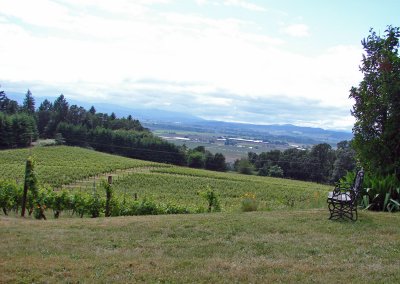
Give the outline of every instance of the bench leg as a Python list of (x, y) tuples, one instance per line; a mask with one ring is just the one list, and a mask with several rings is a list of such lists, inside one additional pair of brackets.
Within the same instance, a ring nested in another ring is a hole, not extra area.
[(348, 219), (354, 221), (358, 219), (357, 207), (347, 203), (333, 202), (328, 201), (328, 208), (330, 212), (330, 215), (329, 220)]

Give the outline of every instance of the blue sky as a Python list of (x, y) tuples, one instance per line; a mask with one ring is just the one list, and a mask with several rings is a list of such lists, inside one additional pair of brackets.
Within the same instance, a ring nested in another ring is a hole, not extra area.
[(34, 1), (0, 0), (0, 83), (6, 92), (25, 92), (29, 88), (36, 97), (55, 97), (62, 93), (68, 98), (93, 103), (109, 103), (136, 108), (153, 108), (184, 112), (210, 119), (261, 124), (290, 123), (298, 125), (350, 130), (354, 122), (349, 112), (353, 103), (348, 97), (350, 87), (358, 85), (363, 76), (358, 69), (363, 51), (360, 42), (372, 28), (383, 34), (387, 25), (400, 26), (399, 1), (323, 0), (272, 1), (268, 0), (113, 0), (38, 0)]

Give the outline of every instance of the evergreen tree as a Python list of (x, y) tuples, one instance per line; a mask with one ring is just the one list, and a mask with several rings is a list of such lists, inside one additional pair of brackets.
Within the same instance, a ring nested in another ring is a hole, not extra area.
[(90, 110), (89, 108), (89, 113), (93, 115), (97, 114), (96, 113), (96, 110), (94, 106), (91, 106)]
[(33, 96), (29, 88), (25, 96), (23, 103), (22, 110), (27, 113), (31, 115), (33, 115), (35, 112), (35, 101)]
[(54, 102), (53, 107), (56, 116), (56, 120), (59, 124), (59, 122), (66, 121), (67, 115), (68, 115), (69, 105), (66, 99), (62, 93)]
[(41, 103), (41, 104), (38, 109), (37, 114), (37, 124), (38, 130), (40, 137), (46, 138), (50, 138), (51, 136), (48, 132), (48, 126), (50, 122), (53, 108), (52, 103), (46, 99)]

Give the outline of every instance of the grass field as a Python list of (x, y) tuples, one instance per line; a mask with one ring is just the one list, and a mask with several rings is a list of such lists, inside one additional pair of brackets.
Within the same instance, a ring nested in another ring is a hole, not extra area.
[[(38, 147), (30, 150), (0, 151), (0, 168), (3, 178), (22, 179), (25, 160), (31, 150), (36, 157), (36, 168), (39, 179), (56, 187), (62, 186), (71, 190), (91, 190), (91, 184), (111, 174), (115, 177), (113, 185), (118, 194), (138, 194), (140, 198), (148, 198), (164, 202), (173, 202), (190, 206), (206, 205), (197, 192), (209, 187), (217, 192), (223, 209), (223, 213), (101, 218), (70, 218), (68, 213), (56, 220), (38, 221), (34, 219), (0, 215), (0, 283), (79, 283), (141, 282), (146, 283), (269, 283), (273, 282), (360, 283), (400, 283), (400, 214), (377, 213), (361, 211), (357, 222), (337, 222), (327, 220), (329, 213), (324, 202), (328, 186), (298, 181), (205, 171), (128, 159), (73, 147)], [(255, 194), (260, 211), (246, 213), (240, 212), (240, 202), (245, 193)]]
[(362, 211), (358, 222), (337, 222), (327, 220), (328, 212), (323, 209), (308, 210), (237, 213), (226, 213), (125, 217), (89, 219), (66, 218), (58, 220), (39, 221), (0, 216), (0, 250), (2, 254), (0, 260), (0, 282), (35, 283), (76, 282), (103, 283), (117, 282), (124, 283), (273, 283), (277, 282), (290, 283), (400, 283), (400, 214), (377, 213)]

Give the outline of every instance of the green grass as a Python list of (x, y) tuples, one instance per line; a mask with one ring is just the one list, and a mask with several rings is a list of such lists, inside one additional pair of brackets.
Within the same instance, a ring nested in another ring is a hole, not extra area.
[(2, 254), (0, 260), (0, 282), (34, 283), (52, 283), (56, 282), (73, 283), (79, 282), (100, 283), (120, 282), (169, 283), (273, 283), (277, 282), (292, 283), (400, 283), (400, 214), (362, 212), (358, 222), (337, 222), (327, 220), (328, 210), (311, 210), (181, 215), (148, 216), (90, 219), (67, 219), (42, 221), (0, 216), (0, 250)]
[[(329, 213), (327, 209), (306, 209), (325, 206), (325, 196), (330, 187), (298, 181), (205, 171), (128, 159), (73, 147), (38, 147), (31, 150), (36, 157), (37, 164), (36, 169), (40, 180), (55, 185), (74, 183), (71, 189), (85, 182), (78, 180), (97, 175), (105, 177), (111, 171), (115, 177), (114, 186), (118, 194), (129, 194), (138, 193), (139, 198), (152, 198), (156, 201), (198, 206), (205, 203), (197, 193), (209, 186), (217, 192), (225, 213), (103, 218), (70, 218), (65, 213), (57, 220), (38, 221), (34, 219), (0, 215), (0, 283), (52, 283), (56, 282), (77, 283), (141, 282), (146, 283), (272, 283), (276, 282), (293, 283), (315, 282), (320, 283), (400, 283), (400, 214), (377, 213), (361, 211), (357, 222), (337, 222), (328, 220)], [(0, 168), (3, 178), (22, 179), (25, 161), (30, 150), (0, 151)], [(241, 198), (246, 192), (255, 194), (261, 210), (267, 211), (244, 213), (239, 212)]]

